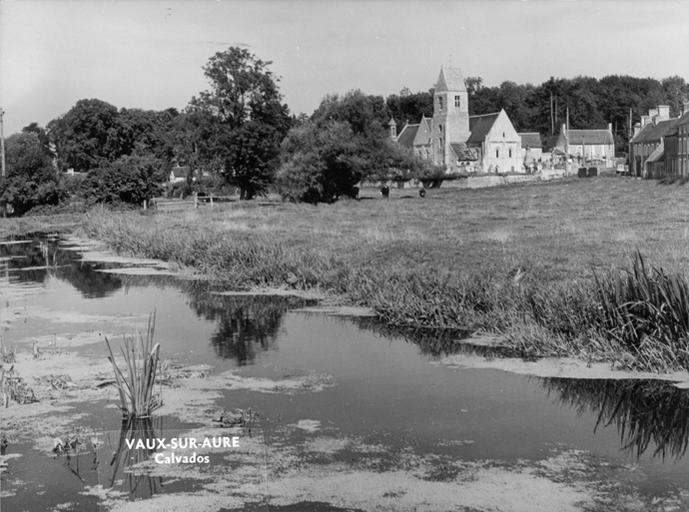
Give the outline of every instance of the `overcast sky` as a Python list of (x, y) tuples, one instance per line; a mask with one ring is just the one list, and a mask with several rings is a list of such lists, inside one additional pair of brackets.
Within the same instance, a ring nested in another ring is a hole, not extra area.
[(273, 60), (272, 70), (281, 77), (281, 91), (292, 112), (312, 113), (324, 95), (358, 88), (368, 93), (385, 95), (398, 92), (405, 86), (413, 91), (428, 90), (434, 83), (441, 65), (452, 64), (461, 68), (465, 76), (482, 76), (486, 85), (498, 85), (504, 80), (539, 84), (552, 76), (569, 78), (579, 75), (627, 74), (660, 78), (677, 74), (689, 81), (689, 1), (410, 1), (166, 1), (62, 1), (0, 0), (0, 105), (6, 110), (5, 121), (6, 136), (33, 121), (42, 125), (66, 111), (80, 98), (99, 98), (120, 107), (155, 109), (183, 108), (192, 96), (207, 87), (201, 68), (211, 55), (232, 45), (243, 45), (264, 60)]

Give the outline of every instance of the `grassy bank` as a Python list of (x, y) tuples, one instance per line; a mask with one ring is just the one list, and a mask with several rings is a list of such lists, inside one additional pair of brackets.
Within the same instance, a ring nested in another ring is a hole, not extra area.
[(220, 208), (161, 214), (90, 212), (83, 224), (84, 234), (105, 241), (119, 252), (167, 260), (195, 268), (227, 286), (245, 288), (258, 285), (319, 288), (350, 302), (373, 307), (384, 321), (399, 326), (483, 329), (503, 333), (515, 352), (526, 355), (575, 355), (592, 360), (614, 360), (626, 366), (660, 369), (689, 367), (686, 338), (670, 339), (661, 330), (644, 332), (640, 338), (621, 337), (602, 312), (603, 293), (595, 284), (614, 278), (613, 267), (629, 267), (637, 251), (670, 274), (681, 272), (689, 265), (689, 188), (627, 179), (602, 178), (473, 190), (431, 190), (425, 199), (394, 189), (391, 198), (340, 202), (328, 206), (235, 204)]
[(83, 214), (60, 214), (58, 215), (51, 215), (31, 216), (12, 218), (0, 218), (0, 238), (15, 237), (22, 236), (30, 233), (71, 230), (80, 224), (83, 220)]

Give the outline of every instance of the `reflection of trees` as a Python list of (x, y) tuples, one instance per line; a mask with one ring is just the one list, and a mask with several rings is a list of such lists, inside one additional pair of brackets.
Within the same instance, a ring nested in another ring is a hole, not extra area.
[(573, 408), (580, 414), (590, 411), (597, 415), (595, 430), (615, 423), (624, 449), (634, 451), (639, 458), (653, 442), (655, 449), (652, 456), (681, 458), (685, 454), (689, 440), (689, 391), (680, 389), (667, 382), (651, 380), (608, 380), (547, 378), (541, 381), (548, 394), (557, 394), (561, 403)]
[(415, 328), (385, 324), (374, 318), (354, 318), (355, 322), (360, 328), (371, 331), (380, 336), (387, 338), (401, 338), (419, 346), (421, 353), (434, 356), (442, 356), (464, 352), (472, 352), (494, 357), (500, 355), (498, 348), (478, 347), (468, 345), (463, 341), (473, 332), (457, 329)]
[(33, 243), (0, 246), (0, 257), (14, 257), (2, 263), (8, 270), (21, 268), (38, 267), (31, 270), (25, 270), (12, 272), (12, 278), (14, 282), (25, 283), (33, 282), (42, 283), (51, 276), (69, 283), (88, 298), (96, 298), (108, 296), (123, 286), (118, 276), (97, 271), (100, 266), (80, 261), (78, 253), (62, 249), (55, 240), (47, 240), (42, 237), (37, 237)]
[(235, 359), (241, 365), (252, 363), (257, 353), (274, 347), (283, 316), (287, 310), (305, 305), (305, 300), (288, 297), (262, 296), (223, 296), (196, 289), (189, 296), (189, 305), (201, 316), (209, 320), (217, 322), (217, 327), (211, 338), (211, 343), (217, 355), (224, 358)]

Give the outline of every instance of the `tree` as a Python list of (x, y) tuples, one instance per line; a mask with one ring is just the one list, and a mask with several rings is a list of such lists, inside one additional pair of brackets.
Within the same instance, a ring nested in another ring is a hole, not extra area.
[(116, 107), (106, 102), (96, 99), (81, 99), (64, 115), (51, 121), (47, 126), (49, 138), (55, 144), (59, 165), (61, 169), (72, 168), (78, 172), (85, 172), (100, 165), (104, 162), (112, 162), (128, 151), (124, 142), (120, 137), (118, 122), (118, 111)]
[(64, 195), (57, 172), (38, 135), (32, 132), (25, 132), (9, 136), (6, 142), (7, 175), (0, 183), (0, 205), (10, 205), (15, 214), (22, 215), (35, 206), (47, 204), (57, 204)]
[(139, 205), (144, 201), (161, 194), (162, 190), (162, 184), (167, 176), (160, 161), (150, 156), (124, 156), (112, 163), (105, 163), (89, 172), (87, 176), (81, 185), (81, 193), (88, 203), (125, 203)]
[(332, 202), (343, 196), (355, 197), (357, 183), (364, 179), (385, 180), (403, 180), (415, 177), (425, 179), (435, 172), (430, 164), (422, 160), (389, 138), (384, 123), (389, 114), (381, 97), (368, 96), (359, 91), (353, 91), (342, 97), (328, 95), (310, 119), (291, 129), (282, 145), (282, 164), (278, 173), (278, 187), (284, 198), (295, 201), (312, 202)]
[(251, 199), (257, 194), (264, 192), (273, 180), (278, 163), (280, 143), (291, 126), (287, 106), (281, 103), (281, 97), (277, 85), (278, 80), (267, 67), (272, 63), (262, 61), (245, 49), (231, 47), (225, 51), (216, 53), (204, 67), (204, 72), (210, 83), (210, 89), (191, 99), (187, 112), (201, 122), (196, 126), (197, 132), (204, 132), (206, 136), (198, 139), (196, 148), (201, 163), (207, 168), (219, 173), (227, 183), (239, 188), (241, 199)]

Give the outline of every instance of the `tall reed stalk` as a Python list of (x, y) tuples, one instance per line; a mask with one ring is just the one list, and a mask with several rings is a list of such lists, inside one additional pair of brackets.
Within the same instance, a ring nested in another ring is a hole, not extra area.
[(105, 340), (109, 354), (108, 358), (112, 364), (121, 401), (121, 408), (126, 417), (146, 417), (163, 404), (160, 394), (154, 394), (154, 387), (157, 373), (160, 366), (159, 352), (160, 345), (153, 342), (156, 316), (154, 312), (149, 318), (145, 337), (138, 332), (138, 344), (135, 336), (123, 336), (123, 344), (120, 348), (124, 359), (124, 372), (116, 363), (110, 343), (106, 336)]

